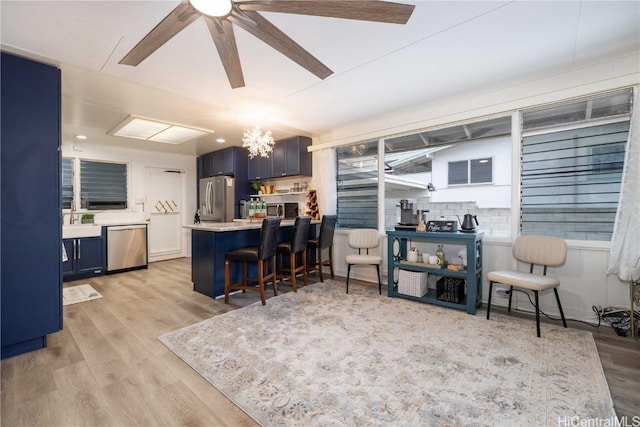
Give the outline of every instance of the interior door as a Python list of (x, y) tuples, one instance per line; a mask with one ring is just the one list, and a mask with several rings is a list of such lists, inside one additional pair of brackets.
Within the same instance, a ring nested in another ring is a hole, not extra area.
[(146, 199), (145, 210), (149, 219), (148, 233), (149, 261), (155, 261), (174, 258), (182, 256), (182, 234), (181, 230), (182, 216), (182, 196), (183, 180), (185, 175), (182, 171), (152, 168), (146, 168)]

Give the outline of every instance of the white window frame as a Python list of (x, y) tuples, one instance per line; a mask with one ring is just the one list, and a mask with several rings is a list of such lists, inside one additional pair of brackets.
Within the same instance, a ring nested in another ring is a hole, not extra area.
[[(459, 163), (466, 162), (467, 170), (466, 183), (458, 183), (452, 184), (449, 180), (449, 173), (447, 179), (447, 185), (450, 187), (473, 186), (476, 185), (492, 185), (494, 182), (494, 170), (493, 166), (494, 162), (494, 157), (484, 157), (482, 158), (450, 161), (448, 163), (447, 169), (448, 173), (451, 163)], [(491, 177), (489, 181), (475, 182), (471, 182), (472, 177), (471, 170), (471, 164), (474, 160), (479, 162), (485, 159), (490, 159), (491, 165)]]

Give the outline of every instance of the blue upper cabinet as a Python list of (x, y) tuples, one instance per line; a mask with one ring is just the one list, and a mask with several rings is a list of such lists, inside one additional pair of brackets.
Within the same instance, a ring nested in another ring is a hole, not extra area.
[(1, 331), (2, 359), (46, 346), (46, 335), (62, 329), (62, 287), (61, 275), (62, 231), (60, 195), (60, 71), (56, 68), (2, 52), (1, 57), (1, 192)]
[(266, 179), (271, 178), (271, 159), (267, 157), (256, 156), (256, 157), (248, 159), (248, 177), (249, 181), (262, 180)]
[[(240, 147), (233, 146), (199, 156), (197, 160), (198, 179), (222, 175), (233, 176), (235, 181), (235, 191), (234, 216), (239, 219), (239, 201), (249, 199), (251, 188), (247, 179), (247, 166), (248, 156), (246, 150)], [(198, 196), (199, 194), (199, 181), (198, 183)]]
[(204, 178), (222, 175), (236, 175), (241, 166), (243, 171), (246, 170), (246, 160), (242, 161), (244, 157), (246, 159), (246, 153), (239, 147), (230, 147), (224, 149), (205, 154), (198, 158), (198, 178)]
[(311, 144), (311, 139), (307, 137), (298, 136), (296, 137), (279, 141), (275, 143), (273, 152), (271, 156), (271, 177), (276, 178), (280, 177), (299, 176), (312, 176), (312, 156), (307, 149)]

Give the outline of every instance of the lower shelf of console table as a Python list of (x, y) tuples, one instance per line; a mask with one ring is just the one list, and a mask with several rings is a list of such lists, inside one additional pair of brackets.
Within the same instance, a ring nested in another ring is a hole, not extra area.
[[(469, 314), (475, 314), (482, 301), (482, 243), (483, 233), (460, 233), (397, 231), (387, 231), (388, 247), (388, 296), (403, 298), (420, 302), (433, 304), (455, 309), (464, 310)], [(415, 263), (406, 262), (408, 242), (424, 242), (438, 244), (452, 244), (466, 247), (467, 261), (466, 271), (452, 271), (445, 268), (433, 268)], [(466, 288), (464, 295), (456, 302), (448, 301), (438, 297), (436, 289), (430, 288), (424, 296), (415, 296), (398, 292), (398, 275), (394, 272), (404, 270), (417, 273), (424, 273), (445, 278), (459, 279), (458, 282), (464, 281)]]

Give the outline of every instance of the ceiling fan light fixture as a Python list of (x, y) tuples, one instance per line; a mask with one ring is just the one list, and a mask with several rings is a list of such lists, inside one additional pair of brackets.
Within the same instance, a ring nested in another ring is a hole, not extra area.
[(222, 17), (226, 16), (231, 13), (232, 9), (232, 0), (189, 0), (189, 2), (196, 10), (205, 15), (213, 17)]
[(274, 140), (270, 131), (266, 131), (263, 135), (259, 126), (257, 126), (250, 130), (245, 130), (242, 140), (242, 147), (248, 149), (249, 158), (253, 158), (259, 156), (268, 158), (272, 151), (273, 150)]

